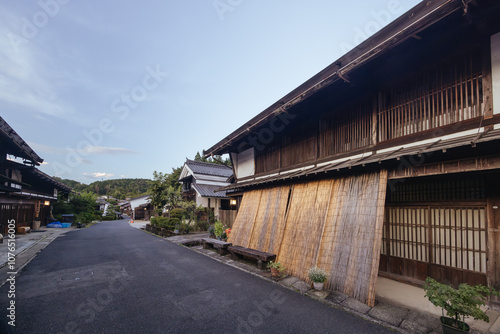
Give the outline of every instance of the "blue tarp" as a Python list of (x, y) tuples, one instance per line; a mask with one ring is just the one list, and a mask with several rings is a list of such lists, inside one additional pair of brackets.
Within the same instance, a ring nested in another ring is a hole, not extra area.
[(59, 221), (55, 221), (57, 222), (54, 222), (47, 224), (47, 228), (63, 228), (63, 226)]

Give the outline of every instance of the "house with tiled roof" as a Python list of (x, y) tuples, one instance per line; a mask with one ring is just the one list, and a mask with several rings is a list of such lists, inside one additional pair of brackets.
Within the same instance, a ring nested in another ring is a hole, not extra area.
[(56, 201), (59, 193), (68, 194), (73, 190), (36, 168), (43, 163), (43, 159), (37, 155), (34, 151), (4, 119), (0, 116), (0, 234), (7, 234), (9, 224), (14, 225), (16, 229), (44, 225), (48, 223), (51, 217), (52, 203)]
[(216, 217), (230, 226), (234, 219), (232, 213), (236, 214), (236, 202), (231, 203), (230, 198), (226, 195), (226, 191), (219, 191), (219, 189), (230, 184), (228, 180), (233, 174), (232, 168), (225, 165), (186, 159), (185, 163), (180, 174), (179, 181), (182, 185), (183, 199), (196, 202), (196, 204), (211, 209)]

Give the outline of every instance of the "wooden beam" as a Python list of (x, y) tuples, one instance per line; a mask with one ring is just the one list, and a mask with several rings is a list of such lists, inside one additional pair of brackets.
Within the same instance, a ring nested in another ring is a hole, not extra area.
[(500, 158), (499, 154), (494, 156), (468, 158), (422, 165), (418, 166), (410, 166), (406, 168), (393, 170), (389, 171), (388, 179), (394, 179), (409, 178), (434, 175), (450, 174), (457, 173), (500, 169)]

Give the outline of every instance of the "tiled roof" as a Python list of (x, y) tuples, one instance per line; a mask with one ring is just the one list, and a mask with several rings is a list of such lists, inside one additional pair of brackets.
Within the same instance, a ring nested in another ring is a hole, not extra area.
[(34, 163), (32, 164), (38, 165), (42, 163), (43, 159), (39, 157), (27, 143), (18, 135), (2, 117), (0, 117), (0, 143), (4, 152), (27, 160), (29, 160)]
[(230, 167), (224, 165), (205, 162), (191, 160), (187, 160), (186, 165), (196, 174), (200, 174), (218, 176), (229, 178), (233, 173)]
[(217, 190), (221, 188), (221, 186), (215, 185), (194, 184), (192, 184), (192, 187), (203, 197), (214, 197), (225, 198), (226, 196), (226, 192), (224, 191), (214, 192)]

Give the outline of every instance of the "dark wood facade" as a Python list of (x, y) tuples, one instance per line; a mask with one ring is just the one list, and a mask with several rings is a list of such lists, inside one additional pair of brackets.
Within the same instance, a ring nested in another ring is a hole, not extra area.
[(365, 153), (388, 147), (436, 137), (445, 131), (453, 133), (476, 127), (486, 118), (492, 119), (491, 105), (485, 102), (485, 91), (491, 87), (491, 82), (485, 83), (490, 77), (491, 65), (481, 63), (490, 53), (489, 45), (482, 48), (477, 47), (470, 51), (461, 51), (445, 54), (446, 60), (437, 64), (424, 62), (412, 64), (414, 73), (382, 83), (380, 88), (364, 94), (359, 99), (344, 101), (340, 99), (323, 102), (325, 111), (321, 112), (314, 111), (304, 115), (298, 115), (293, 121), (293, 128), (276, 135), (273, 141), (260, 150), (256, 150), (255, 163), (255, 171), (257, 175), (286, 170), (339, 158), (356, 153)]
[[(25, 226), (31, 227), (34, 221), (39, 221), (42, 226), (47, 224), (51, 215), (51, 203), (57, 199), (58, 193), (68, 193), (72, 190), (36, 168), (43, 161), (5, 121), (0, 116), (0, 233), (7, 234), (9, 220), (14, 220), (16, 227)], [(22, 159), (23, 163), (7, 159), (7, 155)]]
[[(204, 153), (209, 154), (230, 153), (237, 172), (239, 155), (252, 149), (254, 153), (254, 173), (249, 175), (235, 175), (235, 182), (228, 190), (240, 195), (256, 189), (266, 189), (283, 184), (292, 186), (316, 180), (341, 178), (383, 170), (388, 172), (388, 179), (379, 268), (380, 274), (399, 280), (421, 285), (427, 276), (456, 285), (462, 282), (488, 284), (500, 290), (500, 199), (500, 152), (500, 93), (493, 94), (494, 73), (492, 57), (500, 57), (500, 41), (492, 47), (493, 36), (500, 36), (500, 3), (492, 1), (463, 2), (455, 1), (423, 2), (245, 124)], [(423, 18), (432, 19), (426, 25), (418, 26)], [(278, 121), (285, 114), (287, 122)], [(435, 11), (432, 6), (442, 7)], [(249, 154), (245, 153), (246, 165)]]

